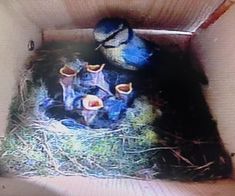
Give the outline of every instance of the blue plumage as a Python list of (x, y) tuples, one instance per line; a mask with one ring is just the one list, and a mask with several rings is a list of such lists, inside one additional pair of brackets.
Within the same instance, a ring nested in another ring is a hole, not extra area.
[(94, 36), (97, 42), (99, 42), (101, 50), (106, 57), (108, 61), (109, 61), (114, 65), (126, 69), (132, 70), (136, 70), (144, 68), (150, 64), (151, 57), (153, 54), (153, 49), (151, 45), (147, 42), (136, 35), (125, 20), (120, 19), (116, 18), (107, 18), (100, 21), (97, 25), (94, 31)]
[(99, 39), (96, 41), (103, 41), (111, 35), (116, 32), (122, 28), (123, 28), (123, 25), (124, 21), (120, 19), (115, 19), (113, 20), (102, 20), (102, 25), (98, 26), (100, 27), (96, 29), (96, 34), (100, 34), (99, 33), (101, 34), (97, 37)]
[(153, 54), (150, 48), (149, 49), (145, 42), (138, 37), (137, 36), (133, 36), (133, 37), (126, 46), (123, 51), (122, 56), (127, 64), (129, 64), (134, 66), (137, 68), (142, 68), (149, 63), (150, 59), (150, 58), (152, 55)]

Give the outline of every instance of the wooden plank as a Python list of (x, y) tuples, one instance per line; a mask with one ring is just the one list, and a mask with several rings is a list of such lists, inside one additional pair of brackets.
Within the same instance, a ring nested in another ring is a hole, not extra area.
[(144, 0), (86, 0), (87, 1), (79, 0), (48, 0), (44, 1), (26, 0), (17, 1), (13, 0), (8, 0), (9, 6), (14, 8), (16, 11), (21, 12), (28, 18), (43, 29), (54, 28), (58, 29), (71, 27), (72, 28), (92, 28), (101, 18), (113, 16), (127, 18), (133, 27), (146, 29), (159, 29), (174, 30), (194, 32), (218, 7), (224, 0)]
[[(153, 42), (161, 45), (168, 48), (175, 46), (179, 47), (181, 50), (185, 50), (188, 48), (190, 39), (191, 37), (191, 33), (185, 32), (170, 31), (152, 30), (134, 29), (136, 33), (140, 35), (142, 37)], [(47, 30), (43, 31), (43, 38), (44, 42), (57, 41), (81, 41), (85, 42), (94, 41), (93, 34), (93, 29), (70, 29), (68, 30)]]
[(0, 178), (0, 188), (1, 196), (30, 196), (32, 195), (37, 196), (45, 195), (56, 196), (112, 196), (124, 195), (131, 196), (200, 196), (233, 196), (235, 192), (235, 181), (229, 180), (222, 180), (215, 182), (193, 183), (192, 182), (188, 183), (160, 180), (149, 181), (126, 179), (100, 179), (85, 177), (73, 176), (75, 177), (35, 177), (27, 179), (25, 178)]
[(204, 23), (202, 23), (202, 24), (199, 28), (200, 30), (200, 28), (204, 29), (207, 28), (222, 16), (235, 2), (234, 0), (225, 0), (213, 13), (209, 16), (207, 20), (206, 19)]
[(22, 0), (18, 1), (12, 0), (8, 0), (7, 3), (8, 7), (12, 8), (16, 11), (15, 12), (23, 14), (23, 15), (35, 24), (42, 29), (45, 28), (62, 28), (60, 27), (66, 28), (72, 26), (73, 22), (72, 17), (71, 19), (70, 15), (67, 10), (63, 0)]

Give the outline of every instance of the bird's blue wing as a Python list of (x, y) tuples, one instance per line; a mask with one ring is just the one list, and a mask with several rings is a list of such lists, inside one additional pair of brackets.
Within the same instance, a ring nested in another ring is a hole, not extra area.
[(122, 54), (122, 56), (126, 63), (134, 66), (137, 68), (142, 68), (149, 63), (149, 59), (152, 54), (152, 52), (151, 50), (144, 41), (137, 37), (135, 37), (127, 44)]

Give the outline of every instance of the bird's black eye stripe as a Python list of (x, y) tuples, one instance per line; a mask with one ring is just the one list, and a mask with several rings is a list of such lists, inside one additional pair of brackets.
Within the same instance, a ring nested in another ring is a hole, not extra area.
[(121, 28), (117, 31), (112, 34), (107, 38), (103, 41), (101, 43), (102, 45), (106, 42), (112, 39), (120, 32), (126, 28), (124, 24), (122, 28)]

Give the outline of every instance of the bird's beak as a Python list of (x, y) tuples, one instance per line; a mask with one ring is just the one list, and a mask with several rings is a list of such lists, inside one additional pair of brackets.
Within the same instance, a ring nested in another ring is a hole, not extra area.
[(95, 49), (96, 52), (103, 44), (104, 43), (100, 43)]

